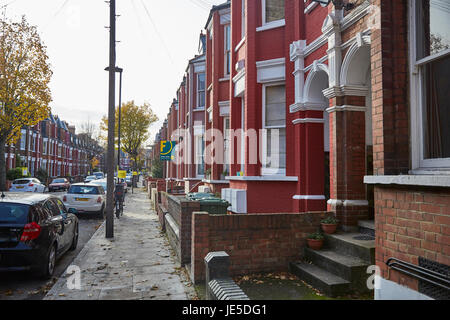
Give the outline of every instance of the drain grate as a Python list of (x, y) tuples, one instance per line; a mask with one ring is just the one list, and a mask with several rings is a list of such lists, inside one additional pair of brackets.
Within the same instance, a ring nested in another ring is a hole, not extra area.
[(371, 236), (372, 235), (363, 234), (358, 236), (353, 237), (354, 240), (368, 241), (372, 241), (375, 240), (375, 237)]
[[(450, 291), (443, 288), (422, 280), (419, 280), (419, 292), (424, 294), (434, 299), (439, 300), (450, 300)], [(450, 280), (450, 266), (442, 264), (426, 259), (422, 257), (419, 257), (419, 266), (438, 273), (444, 277)]]

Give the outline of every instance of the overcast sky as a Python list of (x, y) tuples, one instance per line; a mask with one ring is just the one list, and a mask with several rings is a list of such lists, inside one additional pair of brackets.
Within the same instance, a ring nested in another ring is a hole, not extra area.
[[(81, 124), (88, 120), (98, 124), (103, 116), (107, 114), (108, 100), (108, 73), (103, 70), (109, 63), (109, 30), (104, 27), (109, 25), (109, 5), (103, 0), (0, 0), (0, 7), (8, 3), (6, 14), (8, 18), (19, 19), (21, 15), (25, 15), (30, 23), (37, 26), (43, 41), (47, 47), (54, 74), (51, 82), (52, 98), (52, 112), (79, 129)], [(181, 81), (189, 59), (198, 53), (198, 39), (208, 17), (211, 5), (225, 2), (225, 0), (117, 0), (117, 40), (122, 42), (117, 44), (117, 65), (124, 69), (122, 93), (122, 101), (134, 100), (140, 104), (148, 102), (161, 120), (151, 127), (152, 140), (166, 116), (171, 102)], [(116, 99), (118, 106), (118, 93)]]

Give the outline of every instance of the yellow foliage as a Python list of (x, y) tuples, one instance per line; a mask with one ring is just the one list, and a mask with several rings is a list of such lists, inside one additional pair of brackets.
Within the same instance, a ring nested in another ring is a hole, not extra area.
[(95, 157), (91, 160), (91, 166), (93, 169), (97, 168), (99, 164), (99, 160)]
[(11, 22), (0, 19), (0, 140), (8, 144), (17, 142), (19, 130), (24, 126), (32, 126), (47, 118), (50, 111), (51, 93), (49, 87), (52, 73), (45, 47), (42, 42), (35, 26), (29, 25), (24, 16), (20, 22)]
[[(141, 149), (142, 145), (149, 137), (148, 129), (154, 122), (158, 121), (158, 118), (147, 103), (141, 106), (137, 106), (133, 100), (122, 104), (121, 113), (121, 150), (127, 153), (135, 159), (137, 158)], [(102, 120), (99, 128), (107, 135), (108, 129), (108, 119), (105, 115)], [(116, 108), (115, 130), (116, 144), (117, 145), (119, 114), (118, 108)]]

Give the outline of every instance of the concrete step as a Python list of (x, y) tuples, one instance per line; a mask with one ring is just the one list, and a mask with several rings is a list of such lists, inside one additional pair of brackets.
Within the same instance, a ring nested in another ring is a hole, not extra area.
[(341, 232), (331, 235), (325, 235), (325, 243), (324, 250), (332, 250), (345, 255), (357, 257), (371, 265), (375, 264), (375, 240), (363, 241), (365, 240), (355, 240), (354, 237), (361, 236), (361, 233), (348, 233)]
[(358, 223), (359, 231), (364, 234), (370, 235), (374, 237), (375, 237), (375, 224), (374, 220), (360, 220)]
[(352, 256), (348, 256), (333, 250), (322, 250), (318, 251), (307, 248), (305, 250), (305, 259), (312, 262), (315, 265), (350, 282), (352, 289), (362, 292), (368, 291), (366, 283), (368, 277), (367, 270), (369, 263), (357, 257)]
[(334, 297), (348, 293), (351, 289), (351, 284), (350, 282), (327, 271), (314, 265), (303, 262), (295, 262), (290, 264), (290, 272), (294, 274), (304, 281), (328, 296)]

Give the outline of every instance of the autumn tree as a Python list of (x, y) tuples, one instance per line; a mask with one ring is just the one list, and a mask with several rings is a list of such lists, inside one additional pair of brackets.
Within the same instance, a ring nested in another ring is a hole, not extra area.
[(33, 126), (48, 117), (50, 111), (51, 93), (49, 86), (52, 74), (48, 55), (35, 26), (31, 26), (23, 16), (20, 22), (12, 22), (0, 17), (0, 190), (6, 190), (6, 166), (5, 159), (6, 145), (16, 143), (21, 129), (26, 126)]
[[(134, 101), (130, 101), (122, 104), (121, 111), (121, 150), (130, 155), (134, 163), (134, 168), (136, 169), (139, 162), (139, 157), (141, 153), (142, 147), (149, 138), (149, 128), (154, 122), (158, 121), (158, 117), (154, 113), (149, 104), (145, 103), (141, 106), (136, 105)], [(108, 119), (105, 115), (101, 121), (100, 128), (102, 132), (107, 133), (108, 129)], [(119, 112), (117, 107), (116, 111), (115, 132), (115, 136), (116, 150), (118, 143), (118, 126)]]

